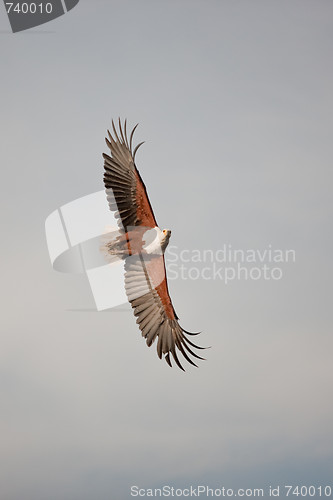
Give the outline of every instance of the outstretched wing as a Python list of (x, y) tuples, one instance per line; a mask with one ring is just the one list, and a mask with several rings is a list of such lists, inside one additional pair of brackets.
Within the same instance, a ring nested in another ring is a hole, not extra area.
[(128, 299), (134, 311), (139, 327), (149, 347), (157, 338), (157, 353), (160, 359), (164, 353), (166, 362), (171, 366), (170, 352), (179, 368), (184, 369), (180, 362), (177, 353), (177, 349), (191, 365), (197, 366), (189, 356), (199, 359), (204, 359), (193, 352), (191, 348), (203, 349), (190, 341), (186, 335), (197, 335), (186, 331), (178, 324), (178, 318), (173, 307), (168, 290), (165, 268), (164, 255), (149, 255), (141, 253), (127, 257), (125, 263), (125, 287)]
[(105, 171), (104, 176), (104, 182), (106, 189), (110, 209), (115, 212), (119, 228), (127, 232), (129, 227), (138, 226), (143, 226), (147, 228), (153, 228), (158, 226), (148, 197), (146, 188), (138, 171), (135, 165), (135, 155), (138, 149), (143, 143), (138, 144), (132, 152), (132, 145), (133, 135), (137, 125), (133, 128), (128, 141), (126, 119), (124, 123), (124, 130), (119, 119), (119, 133), (116, 129), (113, 120), (112, 124), (114, 136), (108, 131), (109, 140), (107, 137), (106, 142), (112, 155), (103, 154)]

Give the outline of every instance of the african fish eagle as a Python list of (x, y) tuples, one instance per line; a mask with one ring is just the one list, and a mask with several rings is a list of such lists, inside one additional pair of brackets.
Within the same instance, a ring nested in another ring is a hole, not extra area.
[(172, 231), (159, 228), (150, 203), (145, 185), (135, 164), (135, 156), (138, 149), (143, 143), (138, 144), (132, 151), (133, 135), (137, 125), (133, 129), (128, 140), (126, 119), (123, 128), (119, 118), (119, 131), (117, 131), (112, 120), (113, 136), (108, 129), (107, 145), (111, 152), (111, 156), (104, 153), (104, 182), (110, 209), (115, 215), (120, 233), (115, 242), (110, 242), (107, 248), (110, 254), (118, 253), (125, 261), (125, 288), (127, 296), (137, 318), (137, 322), (144, 338), (150, 347), (157, 337), (157, 354), (161, 360), (163, 354), (167, 363), (171, 366), (170, 352), (179, 368), (184, 369), (179, 360), (177, 352), (181, 353), (190, 364), (197, 366), (189, 356), (204, 360), (190, 348), (203, 349), (190, 341), (186, 335), (198, 335), (183, 329), (180, 325), (169, 294), (165, 267), (164, 254)]

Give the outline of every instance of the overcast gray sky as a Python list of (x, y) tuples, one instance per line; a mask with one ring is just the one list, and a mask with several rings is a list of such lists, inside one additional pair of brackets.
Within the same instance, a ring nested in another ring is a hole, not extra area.
[[(332, 212), (333, 4), (328, 1), (231, 1), (81, 1), (71, 12), (48, 24), (26, 32), (11, 34), (4, 7), (0, 6), (2, 220), (1, 409), (1, 498), (8, 500), (128, 500), (130, 484), (149, 487), (207, 484), (213, 487), (264, 487), (287, 484), (327, 485), (332, 479)], [(212, 346), (198, 369), (190, 367), (185, 374), (157, 359), (154, 346), (148, 350), (129, 307), (119, 311), (96, 312), (86, 277), (55, 272), (50, 265), (44, 231), (45, 218), (63, 204), (102, 189), (104, 131), (117, 116), (126, 117), (131, 125), (140, 122), (136, 137), (147, 142), (137, 154), (137, 165), (145, 182), (160, 226), (172, 229), (171, 243), (181, 249), (221, 249), (225, 243), (237, 248), (290, 248), (296, 251), (296, 263), (284, 264), (282, 280), (236, 280), (226, 285), (220, 280), (170, 280), (171, 297), (184, 329), (202, 332), (199, 343)]]

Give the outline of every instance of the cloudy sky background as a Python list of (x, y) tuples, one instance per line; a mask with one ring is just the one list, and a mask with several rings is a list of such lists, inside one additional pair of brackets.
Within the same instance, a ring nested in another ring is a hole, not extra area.
[[(168, 484), (181, 487), (199, 484), (240, 488), (290, 484), (325, 485), (331, 482), (333, 458), (332, 349), (332, 93), (333, 3), (326, 1), (100, 1), (81, 0), (75, 9), (51, 23), (26, 32), (11, 34), (4, 7), (0, 6), (2, 220), (1, 411), (1, 489), (6, 500), (85, 500), (128, 499), (130, 484), (148, 488)], [(182, 249), (220, 249), (225, 243), (237, 248), (291, 248), (296, 250), (296, 262), (285, 266), (282, 281), (235, 281), (227, 285), (218, 280), (174, 280), (169, 283), (174, 304), (184, 329), (202, 330), (201, 345), (213, 345), (198, 369), (172, 370), (145, 346), (130, 309), (97, 313), (86, 277), (57, 273), (50, 266), (44, 231), (45, 217), (63, 204), (102, 189), (104, 135), (112, 117), (126, 117), (132, 125), (140, 121), (136, 141), (146, 140), (136, 159), (145, 182), (160, 226), (172, 228), (172, 243)]]

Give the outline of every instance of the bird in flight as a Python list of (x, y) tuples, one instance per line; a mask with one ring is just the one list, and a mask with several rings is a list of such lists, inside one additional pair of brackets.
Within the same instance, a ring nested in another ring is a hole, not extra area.
[(110, 210), (114, 213), (119, 229), (118, 237), (106, 244), (106, 250), (111, 255), (117, 255), (125, 261), (125, 288), (127, 296), (137, 318), (137, 323), (149, 347), (157, 338), (157, 354), (161, 360), (163, 354), (168, 365), (172, 366), (170, 354), (179, 368), (184, 369), (178, 357), (179, 352), (192, 365), (197, 366), (191, 358), (204, 359), (194, 352), (193, 349), (204, 349), (189, 340), (188, 335), (198, 335), (183, 329), (180, 325), (169, 294), (165, 266), (164, 253), (169, 241), (171, 233), (169, 229), (160, 229), (155, 218), (145, 185), (135, 164), (135, 156), (138, 149), (143, 143), (138, 144), (133, 150), (132, 146), (133, 136), (137, 124), (133, 129), (128, 140), (126, 119), (122, 125), (119, 118), (119, 131), (112, 120), (113, 133), (108, 132), (106, 143), (110, 151), (110, 155), (103, 153), (104, 163), (104, 182)]

